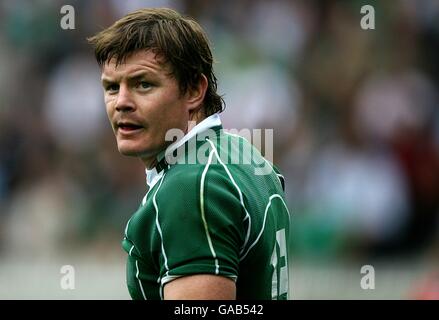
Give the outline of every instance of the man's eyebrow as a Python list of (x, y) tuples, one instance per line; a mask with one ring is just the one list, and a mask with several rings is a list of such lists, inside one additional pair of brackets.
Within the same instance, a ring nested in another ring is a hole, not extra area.
[(113, 83), (116, 81), (111, 78), (107, 77), (102, 76), (104, 77), (101, 77), (101, 83), (104, 84)]
[(143, 78), (143, 77), (154, 76), (155, 74), (151, 72), (143, 71), (141, 72), (134, 73), (131, 75), (127, 76), (127, 78), (129, 81), (132, 80), (137, 80)]
[[(148, 76), (154, 76), (155, 74), (154, 72), (146, 71), (137, 71), (139, 72), (134, 72), (134, 73), (127, 76), (126, 75), (126, 79), (129, 81), (132, 80), (136, 80), (143, 77)], [(101, 82), (104, 83), (115, 83), (119, 81), (120, 81), (120, 77), (114, 78), (103, 76), (101, 78)]]

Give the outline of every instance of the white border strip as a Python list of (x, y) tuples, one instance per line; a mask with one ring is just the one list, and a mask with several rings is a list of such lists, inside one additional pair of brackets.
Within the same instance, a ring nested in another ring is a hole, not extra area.
[(278, 198), (281, 199), (282, 202), (286, 209), (289, 216), (290, 216), (290, 214), (286, 205), (282, 197), (278, 194), (273, 194), (275, 195), (270, 196), (269, 201), (265, 209), (264, 216), (263, 224), (261, 230), (256, 239), (252, 244), (247, 251), (242, 257), (240, 260), (240, 261), (244, 260), (247, 255), (250, 251), (257, 243), (262, 235), (265, 227), (266, 219), (269, 207), (271, 206), (272, 201), (274, 198)]
[(219, 266), (218, 261), (215, 250), (214, 250), (207, 223), (205, 216), (204, 203), (204, 184), (206, 175), (210, 165), (211, 164), (214, 151), (212, 150), (209, 155), (208, 161), (204, 169), (201, 177), (200, 190), (200, 205), (201, 215), (206, 234), (206, 235), (210, 249), (212, 255), (215, 260), (215, 274), (219, 274)]
[[(165, 276), (167, 276), (169, 272), (169, 268), (167, 262), (167, 258), (163, 242), (163, 236), (162, 232), (158, 218), (159, 212), (156, 199), (157, 194), (163, 182), (166, 175), (167, 174), (164, 174), (161, 179), (156, 191), (154, 194), (153, 199), (153, 204), (156, 211), (156, 226), (158, 230), (161, 240), (161, 248), (164, 259), (165, 267), (167, 271), (166, 272)], [(161, 299), (163, 299), (162, 291), (162, 287), (161, 285), (159, 291)], [(160, 282), (160, 276), (157, 281)]]
[(250, 234), (251, 228), (251, 218), (246, 207), (244, 203), (243, 198), (242, 192), (236, 183), (227, 167), (224, 163), (219, 156), (219, 155), (216, 148), (212, 142), (208, 139), (206, 139), (210, 144), (212, 146), (213, 150), (215, 153), (217, 158), (220, 163), (224, 168), (230, 179), (232, 183), (237, 190), (239, 195), (241, 205), (243, 208), (246, 214), (244, 221), (249, 218), (249, 222), (246, 237), (243, 245), (241, 249), (240, 250), (240, 254), (241, 256), (248, 242)]

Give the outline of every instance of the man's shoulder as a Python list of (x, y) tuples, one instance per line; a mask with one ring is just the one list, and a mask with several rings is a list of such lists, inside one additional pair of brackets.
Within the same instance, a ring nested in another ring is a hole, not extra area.
[[(163, 187), (168, 188), (172, 188), (172, 186), (177, 185), (190, 189), (194, 186), (198, 186), (207, 180), (211, 183), (223, 184), (228, 182), (228, 179), (223, 179), (227, 176), (224, 167), (218, 163), (198, 162), (197, 163), (181, 164), (171, 166), (166, 172), (164, 178)], [(212, 178), (214, 178), (212, 182)]]
[(165, 201), (172, 199), (166, 206), (177, 204), (182, 202), (189, 206), (192, 203), (199, 203), (201, 196), (208, 197), (211, 199), (224, 199), (224, 196), (231, 201), (239, 201), (239, 195), (234, 183), (236, 183), (235, 180), (231, 179), (230, 172), (225, 166), (217, 161), (211, 159), (203, 162), (178, 164), (169, 167), (164, 174), (163, 179), (157, 194), (159, 199), (165, 199)]
[[(237, 210), (241, 212), (240, 205), (239, 194), (222, 166), (218, 165), (186, 164), (184, 165), (179, 164), (170, 167), (164, 174), (161, 181), (157, 182), (155, 189), (152, 190), (152, 197), (149, 198), (149, 205), (160, 211), (162, 221), (169, 221), (176, 219), (180, 221), (185, 221), (190, 220), (199, 221), (200, 217), (200, 210), (204, 210), (205, 213), (217, 210), (223, 206), (234, 209), (233, 215), (240, 218), (240, 214), (234, 214)], [(226, 216), (223, 217), (227, 220)]]

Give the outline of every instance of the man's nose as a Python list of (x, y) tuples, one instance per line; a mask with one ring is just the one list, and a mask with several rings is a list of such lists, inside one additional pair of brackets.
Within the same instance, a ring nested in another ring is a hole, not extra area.
[(133, 100), (132, 94), (127, 86), (123, 85), (120, 85), (116, 104), (116, 110), (120, 112), (134, 111), (135, 109), (135, 104)]

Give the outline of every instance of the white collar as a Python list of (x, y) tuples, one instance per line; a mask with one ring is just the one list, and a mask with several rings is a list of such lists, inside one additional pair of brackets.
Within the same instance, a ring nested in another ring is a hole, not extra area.
[[(201, 132), (216, 126), (220, 126), (222, 123), (219, 114), (216, 113), (206, 118), (199, 123), (195, 126), (181, 139), (173, 143), (169, 146), (163, 151), (159, 154), (158, 158), (160, 158), (167, 154), (171, 153), (186, 142)], [(157, 172), (156, 166), (150, 170), (146, 169), (146, 181), (147, 185), (151, 188), (157, 183), (162, 176), (164, 171)]]

